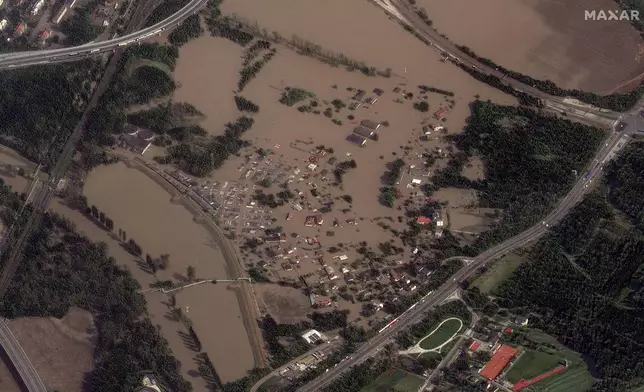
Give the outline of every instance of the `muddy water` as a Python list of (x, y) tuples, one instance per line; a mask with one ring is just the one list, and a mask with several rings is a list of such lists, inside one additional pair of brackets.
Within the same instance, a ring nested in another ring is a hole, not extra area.
[[(115, 232), (120, 228), (125, 229), (129, 238), (133, 238), (142, 247), (143, 251), (155, 257), (164, 253), (170, 254), (170, 264), (167, 270), (156, 275), (161, 279), (185, 280), (188, 265), (195, 266), (197, 278), (222, 279), (227, 277), (224, 260), (215, 243), (205, 228), (194, 222), (191, 214), (180, 205), (171, 203), (170, 196), (157, 184), (140, 172), (121, 163), (95, 169), (88, 178), (84, 190), (90, 202), (106, 213), (115, 223)], [(203, 295), (195, 296), (193, 291), (186, 290), (176, 295), (179, 306), (189, 306), (189, 317), (193, 318), (194, 326), (203, 344), (203, 350), (208, 353), (223, 380), (228, 381), (241, 377), (253, 366), (253, 358), (235, 294), (222, 286), (199, 292)], [(174, 352), (184, 351), (186, 355), (179, 358), (184, 365), (184, 371), (192, 375), (196, 366), (191, 359), (196, 353), (185, 352), (179, 332), (183, 327), (178, 323), (169, 326), (164, 319), (168, 310), (160, 296), (151, 295), (149, 308), (155, 322), (160, 323), (166, 322), (171, 333), (165, 334), (170, 341)], [(237, 353), (231, 359), (227, 344), (234, 345)]]

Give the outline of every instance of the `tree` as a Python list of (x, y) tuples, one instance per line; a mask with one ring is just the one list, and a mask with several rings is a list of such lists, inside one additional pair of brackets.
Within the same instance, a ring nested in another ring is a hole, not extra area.
[(96, 206), (92, 205), (91, 208), (92, 216), (97, 219), (99, 218), (99, 212)]
[(164, 270), (168, 267), (170, 261), (169, 256), (170, 258), (169, 254), (161, 254), (157, 260), (157, 264), (159, 268), (159, 269)]
[(429, 104), (425, 101), (422, 101), (414, 103), (413, 107), (417, 110), (421, 112), (427, 112), (429, 109)]
[(187, 277), (188, 281), (192, 282), (195, 281), (196, 277), (196, 268), (193, 266), (191, 265), (187, 267)]

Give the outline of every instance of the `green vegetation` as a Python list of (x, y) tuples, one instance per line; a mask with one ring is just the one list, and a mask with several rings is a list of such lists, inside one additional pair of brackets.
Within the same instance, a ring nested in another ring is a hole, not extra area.
[(162, 21), (162, 20), (166, 19), (177, 12), (189, 3), (189, 0), (165, 0), (154, 8), (150, 15), (146, 18), (145, 25), (147, 27), (151, 26)]
[(389, 361), (385, 360), (378, 361), (373, 359), (369, 359), (361, 364), (353, 367), (347, 372), (346, 372), (330, 385), (322, 389), (321, 392), (357, 392), (361, 391), (370, 384), (385, 371), (390, 367)]
[(164, 63), (170, 70), (174, 69), (178, 55), (178, 50), (175, 46), (152, 44), (141, 44), (127, 49), (119, 66), (120, 67), (109, 88), (102, 97), (99, 103), (93, 110), (88, 119), (87, 130), (84, 135), (84, 142), (96, 144), (100, 146), (112, 146), (115, 142), (113, 135), (121, 132), (126, 119), (126, 111), (129, 106), (138, 103), (145, 103), (151, 99), (161, 97), (171, 92), (175, 86), (173, 81), (165, 72), (155, 67), (145, 66), (134, 69), (130, 74), (121, 71), (132, 68), (131, 64), (144, 60)]
[[(644, 173), (641, 169), (644, 143), (635, 141), (606, 169), (607, 195), (599, 193), (589, 195), (544, 238), (533, 247), (526, 262), (519, 267), (511, 278), (499, 288), (500, 305), (512, 309), (527, 309), (538, 316), (540, 327), (567, 346), (592, 360), (598, 381), (592, 389), (598, 392), (624, 392), (644, 384), (644, 370), (633, 366), (644, 355), (644, 350), (639, 342), (644, 341), (644, 332), (641, 327), (641, 309), (644, 299), (644, 264), (641, 256), (644, 252), (644, 238), (639, 228), (641, 211), (634, 207), (641, 201), (642, 195), (636, 193), (644, 184)], [(605, 196), (613, 203), (614, 213), (608, 205)]]
[(412, 374), (396, 368), (385, 371), (368, 385), (360, 390), (360, 392), (417, 392), (419, 388), (423, 385), (424, 380), (418, 376)]
[(420, 347), (427, 350), (432, 350), (437, 348), (455, 336), (460, 330), (463, 325), (461, 320), (456, 318), (450, 318), (441, 322), (435, 331), (428, 335), (420, 341)]
[(92, 4), (88, 4), (88, 5), (75, 9), (71, 17), (62, 22), (60, 27), (62, 32), (66, 35), (65, 44), (69, 46), (76, 46), (91, 42), (96, 39), (103, 30), (103, 28), (93, 23), (92, 9), (94, 8)]
[(485, 271), (472, 283), (472, 287), (477, 287), (481, 293), (488, 294), (495, 294), (497, 289), (504, 281), (508, 279), (524, 260), (524, 258), (516, 254), (512, 253), (495, 262), (490, 267), (485, 267)]
[[(459, 150), (451, 155), (446, 167), (437, 171), (432, 179), (433, 184), (425, 186), (428, 195), (440, 187), (453, 187), (475, 189), (479, 196), (479, 205), (484, 208), (503, 209), (501, 219), (488, 231), (481, 234), (472, 245), (460, 250), (469, 255), (474, 255), (532, 226), (553, 209), (557, 201), (564, 196), (576, 181), (575, 171), (582, 174), (602, 140), (603, 130), (551, 116), (540, 114), (529, 109), (497, 105), (489, 102), (476, 101), (472, 106), (473, 112), (463, 133), (449, 137)], [(469, 160), (476, 155), (482, 159), (487, 177), (482, 180), (472, 181), (462, 176), (462, 170)]]
[(242, 46), (246, 46), (253, 41), (254, 37), (253, 35), (243, 30), (243, 26), (231, 17), (227, 16), (220, 17), (217, 13), (213, 13), (218, 17), (211, 17), (206, 20), (211, 35), (228, 39)]
[(391, 77), (392, 73), (392, 69), (379, 70), (372, 66), (368, 66), (365, 62), (351, 59), (342, 53), (336, 53), (326, 50), (319, 45), (294, 35), (290, 39), (282, 36), (279, 32), (260, 27), (255, 21), (250, 21), (240, 17), (239, 16), (221, 18), (216, 24), (214, 35), (220, 35), (222, 30), (230, 35), (234, 34), (237, 38), (227, 38), (232, 39), (244, 46), (251, 42), (254, 36), (260, 37), (261, 39), (289, 47), (303, 55), (312, 57), (333, 66), (343, 65), (350, 71), (358, 70), (368, 76), (374, 76), (378, 75), (386, 77)]
[(419, 102), (415, 102), (413, 105), (414, 109), (415, 109), (421, 112), (428, 112), (429, 110), (429, 104), (425, 101), (421, 101)]
[(164, 157), (155, 157), (154, 159), (163, 164), (173, 163), (186, 172), (195, 176), (202, 177), (207, 175), (217, 168), (221, 167), (231, 154), (237, 154), (244, 147), (249, 146), (248, 142), (241, 139), (242, 135), (252, 127), (254, 123), (254, 119), (249, 117), (242, 116), (233, 123), (226, 124), (224, 134), (214, 137), (196, 139), (189, 142), (182, 142), (178, 144), (170, 146), (167, 150), (168, 155)]
[(0, 134), (0, 143), (11, 147), (30, 160), (49, 166), (55, 161), (67, 137), (72, 132), (91, 93), (91, 89), (84, 85), (84, 80), (89, 80), (101, 71), (97, 64), (90, 62), (83, 62), (63, 66), (53, 65), (46, 67), (33, 67), (0, 73), (0, 116), (2, 120), (2, 130)]
[(200, 16), (197, 14), (195, 14), (190, 16), (183, 21), (180, 26), (175, 29), (168, 37), (170, 43), (177, 46), (181, 46), (191, 40), (199, 37), (203, 34), (203, 30), (201, 26)]
[(532, 350), (526, 350), (521, 355), (521, 356), (512, 366), (507, 372), (505, 378), (510, 382), (515, 384), (521, 380), (530, 380), (555, 368), (560, 365), (564, 365), (565, 361), (561, 358), (557, 356), (543, 352)]
[(250, 81), (256, 77), (261, 69), (273, 58), (277, 51), (273, 48), (263, 55), (260, 59), (249, 65), (244, 67), (240, 72), (240, 78), (238, 82), (238, 91), (240, 92), (247, 86)]
[[(523, 74), (508, 70), (488, 59), (476, 55), (472, 50), (465, 46), (458, 46), (459, 49), (484, 64), (526, 85), (533, 86), (541, 91), (551, 95), (564, 97), (569, 96), (597, 107), (618, 111), (626, 111), (635, 105), (644, 92), (644, 86), (641, 86), (636, 90), (632, 92), (623, 94), (614, 94), (603, 96), (578, 90), (569, 90), (563, 89), (557, 86), (550, 80), (539, 80)], [(639, 7), (643, 7), (640, 2)], [(463, 65), (460, 67), (467, 67)]]
[[(441, 321), (452, 317), (457, 318), (463, 322), (463, 326), (470, 322), (471, 316), (466, 306), (461, 301), (454, 301), (438, 307), (432, 311), (427, 313), (425, 317), (418, 323), (411, 326), (408, 330), (402, 331), (396, 336), (396, 342), (402, 347), (410, 347), (420, 340), (426, 338), (428, 334), (435, 330), (439, 325)], [(425, 348), (430, 349), (436, 347), (453, 335), (458, 329), (461, 324), (454, 319), (454, 323), (450, 322), (443, 324), (446, 328), (436, 331), (436, 338), (432, 347)], [(434, 340), (432, 335), (431, 340)], [(441, 342), (438, 344), (434, 343)]]
[(244, 111), (253, 113), (257, 113), (259, 110), (259, 106), (254, 103), (251, 101), (243, 97), (237, 95), (234, 97), (236, 105), (239, 111)]
[(399, 190), (395, 187), (388, 186), (386, 187), (380, 187), (380, 200), (382, 204), (390, 208), (393, 208), (397, 199), (401, 197)]
[[(18, 268), (9, 286), (6, 294), (0, 301), (0, 314), (6, 318), (27, 317), (63, 317), (71, 306), (78, 306), (92, 313), (98, 329), (98, 340), (94, 355), (94, 369), (84, 382), (88, 391), (116, 390), (131, 391), (139, 387), (143, 374), (151, 370), (175, 391), (186, 392), (192, 389), (190, 384), (181, 378), (179, 362), (172, 356), (167, 343), (146, 314), (144, 298), (136, 292), (141, 288), (126, 269), (115, 264), (115, 260), (109, 256), (106, 243), (94, 243), (76, 232), (72, 223), (57, 215), (45, 214), (40, 224), (29, 238)], [(1, 216), (5, 224), (11, 224), (12, 216), (20, 209), (22, 204), (6, 185), (0, 185), (1, 200), (4, 208)], [(1, 256), (4, 263), (10, 253), (9, 249)]]
[(298, 88), (286, 87), (283, 92), (279, 102), (283, 104), (291, 107), (298, 103), (306, 99), (315, 98), (315, 94), (312, 93), (303, 89)]
[(425, 93), (430, 92), (448, 96), (452, 98), (455, 94), (454, 93), (450, 91), (424, 85), (419, 85), (418, 87), (421, 91)]

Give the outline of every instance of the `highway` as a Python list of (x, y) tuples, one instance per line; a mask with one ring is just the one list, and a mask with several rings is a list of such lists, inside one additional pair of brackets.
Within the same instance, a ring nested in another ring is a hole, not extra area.
[(580, 173), (578, 181), (552, 212), (540, 222), (525, 231), (482, 253), (473, 259), (461, 258), (470, 261), (448, 281), (430, 295), (425, 297), (411, 307), (392, 324), (358, 349), (355, 354), (297, 391), (302, 392), (317, 392), (351, 367), (359, 364), (372, 357), (385, 345), (391, 342), (397, 333), (422, 319), (425, 312), (441, 303), (453, 295), (458, 289), (458, 284), (476, 273), (479, 268), (499, 258), (536, 240), (548, 232), (549, 227), (562, 219), (584, 196), (592, 187), (593, 182), (601, 177), (604, 164), (621, 149), (625, 147), (631, 135), (644, 127), (644, 119), (640, 114), (639, 104), (635, 110), (622, 117), (628, 126), (620, 132), (613, 131), (600, 148), (591, 162), (591, 170), (586, 174)]
[(0, 342), (2, 345), (7, 356), (19, 375), (28, 392), (48, 392), (44, 384), (17, 340), (7, 325), (5, 319), (0, 319)]
[[(63, 149), (50, 173), (49, 179), (34, 193), (35, 184), (32, 180), (30, 193), (33, 197), (31, 207), (25, 225), (19, 228), (21, 232), (13, 242), (8, 256), (4, 263), (0, 277), (0, 297), (3, 297), (20, 263), (20, 256), (33, 227), (38, 227), (45, 211), (60, 181), (64, 176), (73, 156), (76, 146), (82, 135), (88, 118), (92, 110), (98, 103), (100, 98), (107, 89), (117, 69), (122, 52), (118, 50), (111, 58), (81, 118), (64, 145)], [(17, 340), (2, 320), (0, 320), (0, 345), (9, 358), (12, 365), (17, 371), (28, 392), (43, 392), (47, 391), (40, 377)], [(127, 30), (137, 30), (145, 19), (144, 10), (154, 0), (145, 0), (140, 2)], [(6, 237), (7, 242), (14, 240), (12, 226), (10, 235)]]
[(248, 392), (257, 392), (261, 386), (272, 378), (280, 375), (280, 372), (293, 365), (308, 356), (316, 352), (321, 352), (327, 356), (331, 354), (343, 341), (338, 335), (332, 339), (328, 341), (324, 344), (313, 348), (304, 354), (303, 354), (280, 367), (272, 371), (254, 384)]
[(191, 0), (188, 4), (176, 13), (164, 20), (152, 26), (135, 31), (120, 37), (104, 41), (95, 42), (73, 47), (56, 49), (32, 51), (8, 53), (0, 54), (0, 70), (13, 69), (36, 65), (52, 64), (57, 63), (75, 61), (113, 51), (116, 49), (139, 43), (161, 33), (166, 29), (175, 27), (188, 17), (196, 13), (207, 4), (207, 0)]

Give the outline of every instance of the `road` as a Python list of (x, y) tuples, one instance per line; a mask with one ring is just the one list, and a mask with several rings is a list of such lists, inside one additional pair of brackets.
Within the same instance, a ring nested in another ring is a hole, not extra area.
[(12, 365), (16, 370), (28, 392), (48, 392), (43, 382), (17, 340), (7, 325), (4, 319), (0, 319), (0, 344), (3, 348)]
[(0, 70), (19, 68), (36, 65), (50, 64), (80, 60), (88, 57), (95, 56), (134, 44), (138, 44), (161, 33), (166, 29), (174, 27), (180, 24), (186, 18), (196, 13), (207, 4), (207, 0), (191, 0), (188, 4), (176, 13), (164, 20), (152, 26), (140, 29), (116, 38), (108, 40), (90, 43), (74, 47), (34, 51), (18, 52), (0, 54)]
[(529, 94), (540, 99), (556, 110), (571, 112), (579, 112), (583, 115), (599, 116), (616, 120), (621, 114), (607, 109), (602, 109), (579, 103), (567, 98), (554, 96), (543, 92), (532, 86), (525, 84), (510, 77), (494, 68), (488, 66), (471, 57), (462, 51), (454, 44), (430, 27), (418, 16), (413, 7), (409, 4), (409, 0), (375, 0), (376, 4), (380, 6), (403, 23), (411, 27), (434, 47), (453, 62), (460, 63), (481, 72), (498, 77), (507, 85), (515, 89)]
[(336, 337), (330, 340), (325, 344), (315, 347), (304, 354), (276, 369), (271, 372), (255, 383), (249, 391), (250, 392), (257, 392), (261, 386), (272, 378), (280, 375), (280, 372), (293, 365), (304, 358), (318, 351), (323, 352), (327, 356), (334, 350), (342, 343), (342, 339), (337, 335)]
[[(59, 182), (63, 177), (70, 163), (77, 144), (81, 137), (90, 113), (98, 103), (100, 98), (107, 89), (117, 69), (122, 52), (118, 50), (112, 57), (106, 67), (105, 71), (94, 92), (81, 118), (69, 137), (51, 172), (48, 180), (35, 192), (31, 191), (32, 197), (32, 208), (19, 235), (12, 245), (10, 253), (6, 260), (0, 276), (0, 297), (4, 296), (13, 276), (19, 265), (21, 255), (32, 228), (38, 226)], [(18, 342), (4, 322), (0, 320), (0, 344), (8, 356), (29, 392), (47, 392), (42, 381)], [(147, 0), (141, 2), (134, 15), (128, 28), (133, 31), (139, 28), (146, 18), (143, 11), (152, 0)], [(12, 237), (6, 240), (11, 241)]]
[(392, 341), (397, 333), (422, 319), (424, 313), (453, 295), (458, 289), (458, 283), (473, 275), (481, 267), (499, 258), (536, 240), (548, 232), (549, 227), (563, 218), (583, 197), (591, 188), (592, 182), (601, 177), (603, 166), (611, 156), (617, 153), (616, 149), (625, 147), (627, 143), (622, 137), (628, 137), (644, 127), (644, 118), (640, 113), (639, 104), (635, 110), (619, 118), (629, 125), (620, 132), (613, 131), (596, 154), (590, 171), (586, 174), (580, 174), (579, 179), (569, 192), (549, 215), (536, 225), (471, 259), (463, 257), (469, 261), (463, 268), (453, 275), (452, 279), (414, 305), (398, 318), (396, 323), (383, 330), (375, 337), (359, 348), (352, 358), (333, 368), (297, 391), (302, 392), (317, 392), (351, 367), (359, 364), (375, 355), (383, 346)]

